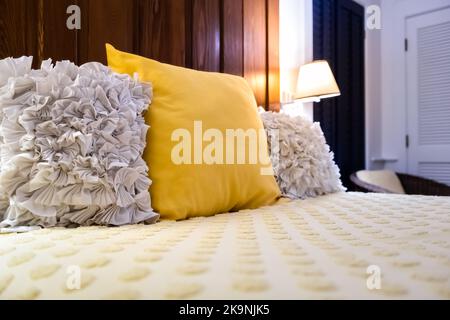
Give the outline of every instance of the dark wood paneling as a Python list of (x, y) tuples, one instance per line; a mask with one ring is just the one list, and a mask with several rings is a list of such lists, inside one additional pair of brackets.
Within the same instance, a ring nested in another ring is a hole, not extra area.
[(138, 12), (138, 28), (137, 32), (138, 36), (137, 52), (141, 55), (155, 59), (165, 63), (169, 63), (180, 66), (186, 66), (186, 11), (189, 0), (137, 0)]
[(273, 111), (280, 111), (280, 66), (279, 43), (279, 0), (267, 0), (267, 17), (268, 29), (267, 33), (268, 41), (267, 59), (268, 68), (267, 66), (268, 75), (267, 96), (269, 109)]
[(267, 44), (266, 40), (267, 36), (266, 21), (266, 0), (244, 0), (244, 76), (247, 80), (254, 91), (258, 104), (263, 106), (267, 106), (267, 93), (266, 89), (267, 83)]
[(126, 51), (133, 52), (134, 48), (133, 37), (135, 28), (134, 7), (136, 1), (124, 0), (80, 0), (80, 4), (82, 11), (82, 16), (83, 24), (80, 33), (79, 51), (80, 57), (79, 64), (91, 61), (97, 61), (106, 64), (106, 58), (105, 43), (110, 43), (114, 46)]
[(77, 39), (77, 30), (70, 30), (66, 28), (66, 23), (68, 16), (66, 13), (67, 7), (73, 4), (77, 4), (77, 1), (71, 0), (42, 0), (41, 2), (43, 6), (42, 15), (43, 22), (38, 32), (43, 32), (42, 38), (43, 40), (41, 58), (46, 59), (50, 58), (54, 61), (65, 60), (69, 60), (78, 64)]
[(222, 59), (222, 72), (228, 73), (240, 76), (244, 76), (243, 47), (243, 0), (223, 0), (223, 13), (222, 52), (223, 52)]
[(192, 58), (193, 68), (199, 70), (220, 72), (220, 52), (221, 48), (220, 43), (220, 0), (193, 0), (193, 10), (192, 41)]
[[(18, 0), (14, 1), (8, 0), (0, 0), (0, 58), (11, 57), (19, 57), (24, 55), (31, 56), (38, 56), (38, 25), (39, 1)], [(38, 65), (36, 60), (34, 66)]]
[[(0, 58), (11, 56), (34, 55), (34, 67), (39, 65), (42, 59), (51, 58), (55, 60), (67, 59), (80, 64), (91, 61), (97, 61), (106, 64), (105, 43), (109, 42), (118, 49), (134, 53), (168, 63), (200, 70), (224, 72), (246, 77), (254, 91), (259, 105), (277, 105), (279, 98), (278, 8), (279, 0), (0, 0)], [(66, 11), (68, 6), (74, 4), (80, 6), (82, 23), (81, 30), (68, 30), (66, 26), (68, 15)]]

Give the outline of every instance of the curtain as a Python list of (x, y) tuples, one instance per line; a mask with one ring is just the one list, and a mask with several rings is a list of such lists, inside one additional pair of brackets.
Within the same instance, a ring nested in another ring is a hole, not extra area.
[(364, 8), (352, 0), (313, 0), (313, 30), (314, 60), (327, 60), (332, 68), (341, 91), (341, 97), (326, 99), (314, 105), (314, 120), (320, 123), (330, 148), (335, 154), (335, 161), (341, 170), (342, 180), (345, 186), (351, 190), (352, 186), (348, 177), (354, 172), (365, 168), (365, 108), (364, 61), (365, 15)]

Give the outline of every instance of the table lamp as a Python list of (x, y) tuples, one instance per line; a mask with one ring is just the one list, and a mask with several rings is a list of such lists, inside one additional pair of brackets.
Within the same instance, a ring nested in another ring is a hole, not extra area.
[(331, 69), (327, 61), (323, 60), (318, 60), (300, 67), (296, 93), (294, 97), (295, 99), (301, 102), (319, 102), (323, 99), (339, 96), (341, 94)]

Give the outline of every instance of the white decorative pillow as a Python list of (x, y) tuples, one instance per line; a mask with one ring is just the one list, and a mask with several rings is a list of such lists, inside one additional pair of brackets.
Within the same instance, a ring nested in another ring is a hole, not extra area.
[(147, 175), (148, 168), (142, 157), (146, 141), (147, 126), (141, 113), (148, 108), (152, 93), (150, 85), (140, 83), (126, 75), (119, 75), (99, 63), (89, 63), (79, 67), (67, 61), (58, 62), (53, 66), (50, 60), (43, 62), (40, 70), (31, 70), (32, 57), (24, 57), (19, 59), (0, 59), (0, 228), (11, 228), (23, 226), (40, 226), (44, 227), (94, 224), (113, 225), (156, 221), (159, 217), (152, 209), (148, 190), (151, 182)]
[(318, 123), (314, 123), (302, 117), (291, 117), (285, 114), (280, 113), (264, 112), (261, 115), (268, 138), (272, 162), (276, 179), (284, 196), (295, 199), (311, 197), (332, 193), (346, 191), (340, 180), (340, 172), (333, 159), (334, 156), (326, 142), (322, 131)]

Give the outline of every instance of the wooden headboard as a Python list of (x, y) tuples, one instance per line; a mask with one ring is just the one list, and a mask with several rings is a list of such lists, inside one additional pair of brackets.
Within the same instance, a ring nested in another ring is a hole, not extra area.
[[(277, 109), (279, 100), (279, 0), (0, 0), (0, 57), (31, 55), (35, 57), (35, 68), (44, 59), (51, 58), (55, 60), (69, 59), (80, 65), (89, 61), (98, 61), (106, 64), (104, 43), (109, 42), (117, 48), (169, 63), (199, 70), (223, 72), (244, 76), (253, 88), (259, 104), (268, 108)], [(69, 30), (66, 26), (66, 22), (70, 15), (66, 13), (67, 8), (74, 4), (81, 8), (81, 30)]]

